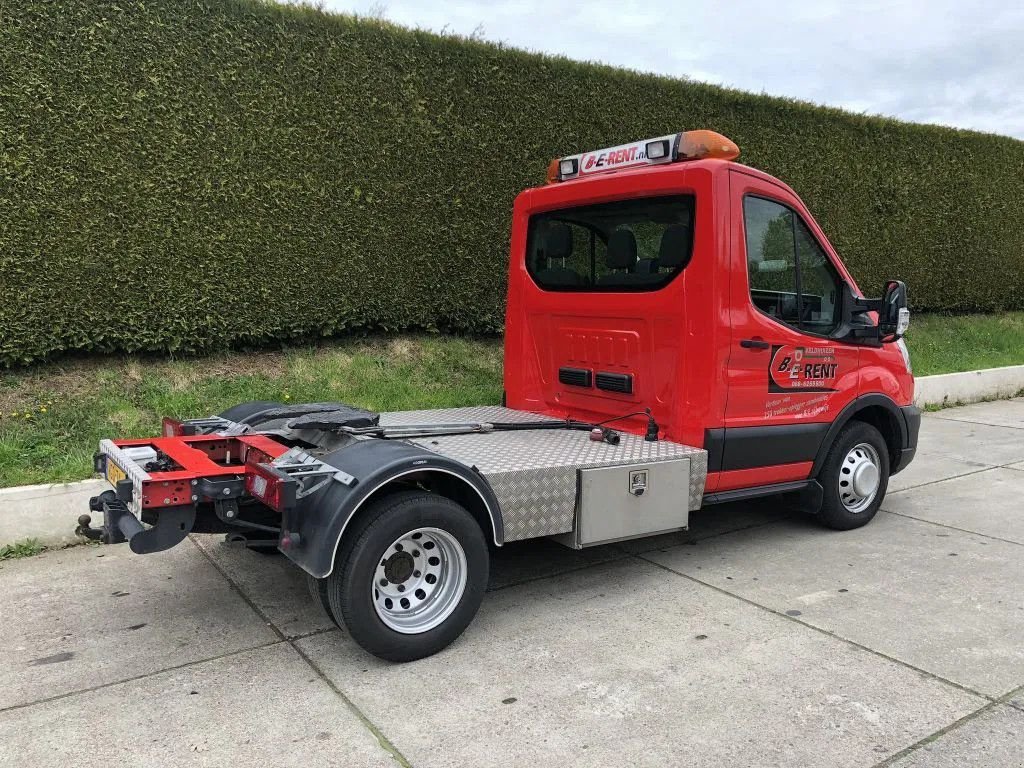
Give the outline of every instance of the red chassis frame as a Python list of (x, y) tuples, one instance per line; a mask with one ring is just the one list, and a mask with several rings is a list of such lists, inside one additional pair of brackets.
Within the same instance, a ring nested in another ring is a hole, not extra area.
[(288, 451), (288, 447), (264, 435), (233, 436), (211, 435), (163, 437), (112, 441), (118, 448), (151, 447), (165, 455), (181, 468), (176, 470), (148, 472), (150, 479), (142, 484), (141, 508), (156, 509), (192, 503), (191, 482), (203, 478), (243, 477), (254, 471), (257, 464), (269, 463)]

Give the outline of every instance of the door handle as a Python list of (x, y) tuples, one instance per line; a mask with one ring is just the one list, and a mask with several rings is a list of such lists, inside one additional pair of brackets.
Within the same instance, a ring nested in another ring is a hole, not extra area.
[(760, 339), (744, 339), (740, 341), (740, 346), (747, 349), (764, 350), (770, 348), (770, 343)]

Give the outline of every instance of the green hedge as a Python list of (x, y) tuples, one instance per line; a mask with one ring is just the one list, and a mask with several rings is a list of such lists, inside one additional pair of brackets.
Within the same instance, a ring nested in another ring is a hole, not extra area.
[(746, 161), (786, 180), (802, 195), (863, 286), (873, 291), (890, 275), (907, 280), (916, 308), (986, 311), (1024, 307), (1024, 143), (1004, 137), (919, 126), (396, 28), (384, 24), (246, 0), (21, 0), (0, 12), (0, 363), (19, 363), (69, 349), (189, 350), (361, 328), (437, 328), (487, 332), (501, 329), (511, 203), (518, 190), (541, 182), (550, 157), (686, 128), (711, 127), (738, 141)]

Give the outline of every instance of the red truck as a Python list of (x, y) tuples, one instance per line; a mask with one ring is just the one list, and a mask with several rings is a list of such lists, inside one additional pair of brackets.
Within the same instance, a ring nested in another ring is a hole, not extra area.
[(378, 414), (336, 402), (300, 404), (243, 403), (217, 416), (183, 421), (165, 419), (163, 437), (101, 441), (95, 468), (113, 487), (89, 502), (104, 524), (94, 529), (88, 514), (79, 519), (79, 533), (146, 553), (170, 548), (193, 532), (222, 533), (248, 547), (278, 550), (307, 573), (314, 599), (368, 651), (401, 662), (433, 654), (455, 640), (474, 617), (487, 585), (490, 547), (541, 536), (578, 548), (687, 528), (689, 511), (711, 504), (788, 493), (828, 528), (847, 530), (869, 523), (882, 502), (889, 478), (914, 457), (920, 420), (904, 333), (909, 322), (906, 287), (889, 281), (881, 299), (866, 299), (799, 197), (780, 180), (735, 162), (740, 150), (729, 139), (710, 131), (691, 131), (553, 160), (546, 185), (521, 192), (514, 205), (505, 341), (505, 393), (502, 405)]

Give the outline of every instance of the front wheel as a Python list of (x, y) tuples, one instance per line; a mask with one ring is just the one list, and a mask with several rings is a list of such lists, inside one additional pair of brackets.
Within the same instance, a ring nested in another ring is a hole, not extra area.
[(874, 426), (855, 420), (841, 430), (827, 456), (818, 479), (824, 490), (822, 505), (817, 517), (824, 525), (837, 530), (850, 530), (867, 524), (876, 514), (884, 498), (889, 478), (889, 455), (886, 443), (880, 432)]
[(385, 660), (405, 662), (435, 654), (458, 638), (474, 617), (480, 605), (488, 578), (489, 558), (486, 540), (478, 523), (466, 509), (446, 498), (426, 492), (413, 491), (388, 495), (373, 503), (360, 518), (355, 529), (348, 531), (336, 558), (334, 569), (324, 585), (333, 616), (342, 620), (352, 637), (366, 650)]

